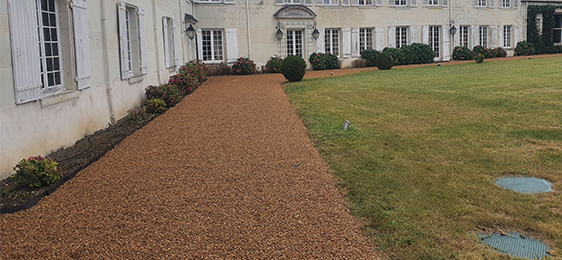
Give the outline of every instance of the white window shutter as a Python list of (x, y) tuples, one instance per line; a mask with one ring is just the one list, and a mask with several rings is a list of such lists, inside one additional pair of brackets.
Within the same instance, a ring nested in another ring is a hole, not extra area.
[(444, 7), (448, 7), (448, 0), (442, 0), (442, 6)]
[(224, 3), (227, 4), (235, 4), (235, 0), (224, 0)]
[(375, 6), (382, 7), (383, 5), (383, 0), (375, 0)]
[(320, 33), (318, 38), (316, 41), (316, 52), (319, 53), (324, 53), (325, 51), (325, 29), (323, 28), (317, 28)]
[(442, 40), (443, 46), (441, 52), (442, 50), (442, 57), (443, 61), (447, 61), (451, 60), (451, 56), (450, 49), (451, 49), (450, 45), (451, 43), (449, 29), (450, 31), (450, 27), (446, 25), (445, 25), (441, 27), (442, 31)]
[(342, 6), (350, 6), (350, 0), (342, 0)]
[(179, 58), (178, 45), (177, 38), (178, 40), (177, 29), (177, 22), (174, 20), (172, 20), (172, 41), (174, 49), (172, 50), (173, 52), (174, 63), (173, 66), (178, 66), (179, 64)]
[(488, 0), (489, 2), (489, 6), (490, 8), (494, 8), (495, 6), (495, 0)]
[(275, 5), (283, 5), (284, 3), (284, 1), (282, 0), (275, 0)]
[(394, 48), (396, 45), (396, 27), (392, 26), (388, 28), (388, 47), (390, 47)]
[(350, 57), (352, 52), (351, 37), (351, 28), (343, 28), (342, 31), (342, 42), (343, 56), (346, 57)]
[(202, 31), (201, 29), (197, 29), (197, 48), (197, 59), (199, 60), (203, 60), (203, 56), (202, 39)]
[(359, 0), (351, 0), (351, 6), (358, 6), (359, 4)]
[(476, 0), (473, 0), (473, 7), (478, 7), (478, 2), (480, 1)]
[(170, 64), (169, 56), (170, 49), (169, 51), (168, 32), (168, 18), (166, 17), (162, 17), (162, 25), (163, 31), (164, 47), (165, 67), (167, 68), (171, 67)]
[(518, 1), (520, 0), (512, 0), (511, 3), (511, 7), (514, 8), (518, 8)]
[(76, 77), (77, 87), (79, 90), (84, 89), (90, 86), (91, 63), (90, 60), (89, 32), (88, 19), (88, 14), (86, 0), (72, 0), (72, 10), (74, 30), (76, 69)]
[(384, 28), (380, 27), (377, 27), (373, 30), (375, 30), (375, 49), (381, 51), (383, 48), (384, 50)]
[(359, 28), (352, 28), (351, 33), (352, 54), (352, 57), (360, 57), (359, 46)]
[(498, 47), (503, 47), (501, 48), (505, 47), (504, 44), (504, 27), (505, 26), (501, 25), (499, 26), (498, 27), (498, 39), (499, 37)]
[[(461, 46), (460, 45), (460, 32), (453, 35), (453, 47)], [(458, 29), (460, 30), (460, 25)]]
[(323, 6), (323, 0), (315, 0), (315, 5), (318, 6)]
[(148, 70), (147, 55), (147, 40), (146, 35), (144, 11), (140, 6), (137, 10), (138, 17), (139, 35), (140, 56), (141, 56), (140, 62), (141, 68), (141, 74), (147, 74)]
[(410, 26), (410, 44), (415, 43), (419, 43), (419, 26)]
[(12, 49), (12, 55), (14, 80), (15, 100), (16, 104), (21, 104), (37, 100), (41, 98), (41, 76), (40, 57), (38, 45), (39, 41), (37, 31), (36, 0), (13, 0), (8, 3), (9, 10), (10, 30)]
[(513, 41), (512, 46), (514, 49), (519, 41), (519, 26), (514, 26), (513, 29), (513, 35), (514, 43)]
[(304, 0), (304, 5), (308, 6), (312, 6), (313, 4), (313, 0)]
[(425, 44), (429, 44), (429, 26), (425, 25), (423, 26), (422, 27), (422, 43)]
[(473, 25), (471, 26), (472, 34), (472, 47), (471, 49), (478, 45), (479, 45), (479, 26), (477, 25)]
[(422, 6), (429, 6), (429, 0), (423, 0), (422, 2)]
[(120, 52), (121, 74), (121, 79), (129, 79), (128, 59), (129, 60), (127, 48), (127, 42), (126, 19), (126, 6), (124, 2), (119, 2), (118, 5), (119, 32), (119, 42)]
[(235, 28), (226, 28), (226, 37), (227, 61), (230, 62), (236, 62), (239, 56), (238, 55), (237, 31), (237, 29)]
[(417, 0), (410, 0), (410, 3), (409, 3), (411, 7), (417, 7), (418, 5)]
[(489, 35), (488, 40), (488, 47), (493, 48), (497, 47), (497, 27), (492, 25), (488, 27), (488, 31)]
[(388, 6), (390, 7), (395, 5), (395, 0), (388, 0)]

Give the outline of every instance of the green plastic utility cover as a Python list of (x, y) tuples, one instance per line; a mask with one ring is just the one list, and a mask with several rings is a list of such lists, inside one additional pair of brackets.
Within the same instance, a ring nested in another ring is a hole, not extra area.
[(548, 182), (548, 181), (531, 177), (504, 177), (496, 179), (496, 184), (501, 187), (522, 193), (539, 193), (553, 191), (551, 187), (552, 187), (552, 183)]
[(537, 259), (548, 255), (547, 251), (551, 249), (546, 245), (546, 244), (538, 240), (523, 236), (519, 233), (507, 233), (504, 235), (497, 233), (492, 234), (479, 234), (478, 236), (481, 241), (485, 244), (498, 251), (502, 253), (511, 255), (515, 257), (519, 257), (531, 259)]

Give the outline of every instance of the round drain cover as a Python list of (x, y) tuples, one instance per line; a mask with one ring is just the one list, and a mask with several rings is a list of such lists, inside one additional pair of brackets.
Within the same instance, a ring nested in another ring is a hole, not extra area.
[(552, 183), (548, 182), (548, 181), (531, 177), (504, 177), (496, 179), (496, 184), (501, 187), (522, 193), (539, 193), (553, 191), (551, 187), (552, 187)]
[(532, 259), (541, 258), (548, 255), (547, 251), (551, 250), (546, 244), (538, 240), (523, 236), (519, 233), (505, 233), (503, 234), (495, 233), (493, 234), (479, 234), (478, 236), (483, 243), (498, 251), (502, 253), (511, 255), (515, 257), (529, 258)]

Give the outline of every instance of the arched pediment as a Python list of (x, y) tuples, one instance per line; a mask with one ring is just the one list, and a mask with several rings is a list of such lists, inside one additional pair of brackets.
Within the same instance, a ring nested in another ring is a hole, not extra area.
[(274, 18), (279, 19), (313, 19), (317, 16), (316, 15), (312, 10), (305, 6), (299, 5), (288, 5), (284, 6), (280, 9), (274, 14)]

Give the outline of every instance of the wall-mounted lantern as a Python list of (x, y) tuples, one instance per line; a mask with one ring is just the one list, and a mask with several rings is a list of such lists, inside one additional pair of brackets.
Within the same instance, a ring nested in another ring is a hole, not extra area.
[(283, 33), (280, 29), (280, 23), (278, 22), (276, 27), (277, 31), (276, 31), (275, 35), (278, 41), (281, 41), (283, 37)]
[(314, 27), (313, 27), (314, 29), (312, 33), (313, 38), (316, 40), (319, 38), (319, 34), (320, 34), (317, 28), (316, 27), (316, 21), (314, 21)]

